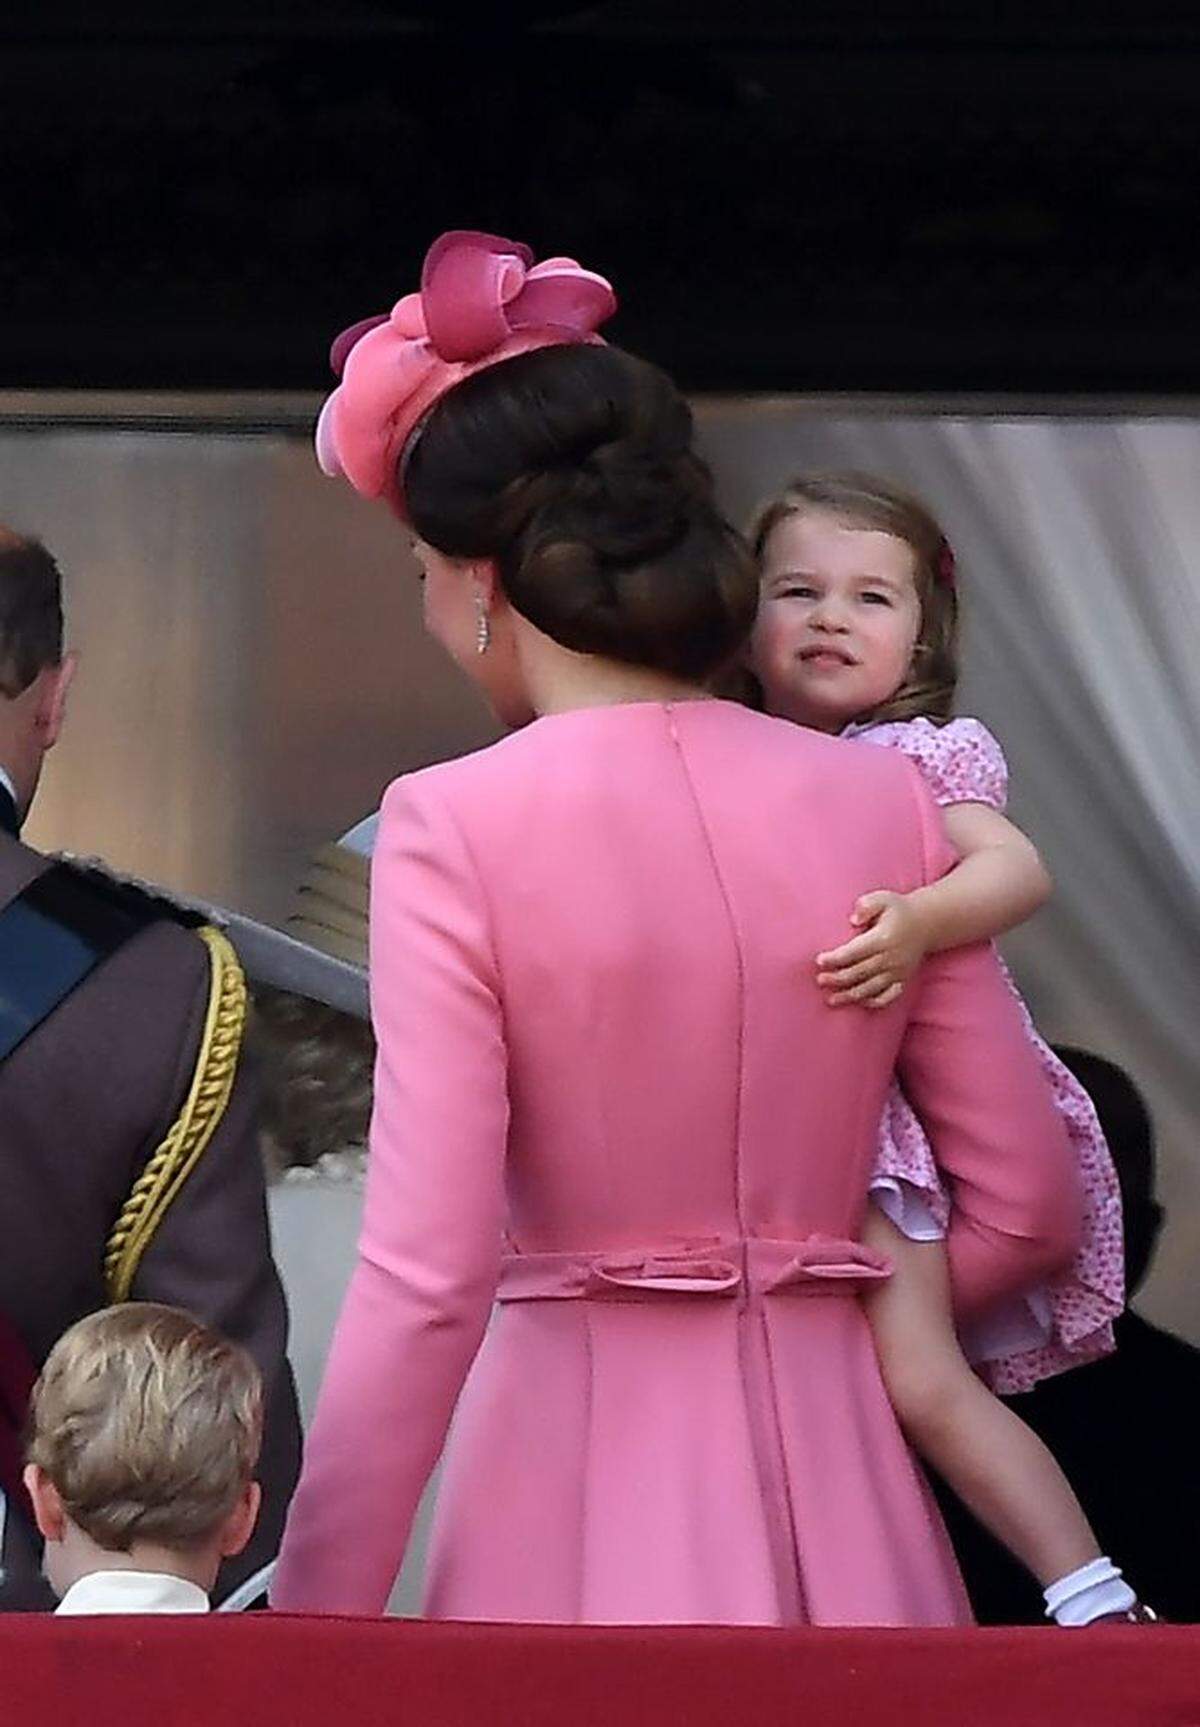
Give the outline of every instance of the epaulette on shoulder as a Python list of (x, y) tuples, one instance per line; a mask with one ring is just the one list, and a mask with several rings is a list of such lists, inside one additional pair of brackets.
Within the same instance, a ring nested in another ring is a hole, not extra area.
[(204, 913), (186, 901), (172, 896), (159, 885), (116, 872), (102, 859), (95, 857), (80, 857), (66, 852), (57, 854), (57, 861), (69, 868), (79, 884), (131, 918), (148, 924), (160, 920), (172, 921), (194, 930), (210, 920)]
[(0, 966), (4, 973), (0, 999), (0, 1063), (12, 1055), (67, 997), (132, 938), (166, 920), (191, 929), (206, 952), (205, 962), (210, 975), (210, 1013), (213, 996), (244, 989), (240, 967), (227, 939), (199, 908), (182, 905), (136, 881), (124, 880), (90, 859), (55, 858), (0, 910)]
[(63, 854), (59, 861), (109, 907), (146, 923), (164, 917), (194, 931), (211, 948), (213, 939), (224, 939), (250, 983), (299, 994), (365, 1020), (368, 1015), (365, 926), (366, 916), (365, 860), (349, 857), (348, 864), (362, 873), (361, 899), (352, 928), (358, 941), (349, 953), (330, 953), (323, 939), (320, 948), (313, 946), (308, 928), (290, 934), (225, 907), (166, 893), (160, 886), (117, 874), (100, 860)]

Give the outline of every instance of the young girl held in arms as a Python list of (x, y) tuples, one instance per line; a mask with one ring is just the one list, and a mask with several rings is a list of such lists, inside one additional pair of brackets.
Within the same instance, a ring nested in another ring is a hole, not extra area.
[[(953, 553), (941, 529), (921, 503), (884, 483), (857, 474), (801, 477), (762, 509), (753, 538), (761, 572), (761, 606), (750, 650), (767, 711), (813, 728), (900, 750), (917, 765), (941, 807), (961, 863), (939, 882), (906, 895), (882, 890), (860, 898), (849, 921), (861, 934), (818, 958), (818, 981), (832, 1004), (884, 1009), (896, 1000), (926, 954), (996, 937), (1029, 917), (1047, 899), (1051, 885), (1032, 844), (1004, 815), (1008, 772), (999, 746), (981, 722), (950, 716), (956, 686), (957, 602)], [(953, 1321), (944, 1238), (950, 1205), (923, 1130), (896, 1084), (883, 1119), (866, 1240), (892, 1258), (896, 1274), (867, 1302), (883, 1376), (900, 1423), (915, 1446), (981, 1520), (1040, 1579), (1049, 1614), (1062, 1624), (1082, 1626), (1098, 1619), (1151, 1617), (1100, 1548), (1070, 1486), (1041, 1440), (992, 1393), (1026, 1390), (1040, 1379), (1113, 1349), (1111, 1322), (1124, 1306), (1121, 1224), (1117, 1179), (1089, 1099), (1028, 1023), (1080, 1162), (1085, 1208), (1084, 1240), (1072, 1268), (1016, 1311), (995, 1316), (983, 1333), (958, 1339)]]

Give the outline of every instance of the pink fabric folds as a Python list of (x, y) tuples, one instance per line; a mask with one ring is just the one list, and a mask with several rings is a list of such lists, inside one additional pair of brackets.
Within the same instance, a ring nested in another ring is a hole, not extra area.
[(496, 1300), (503, 1302), (563, 1299), (637, 1300), (660, 1294), (757, 1299), (776, 1292), (807, 1296), (854, 1295), (892, 1275), (889, 1259), (852, 1240), (813, 1235), (801, 1241), (726, 1238), (596, 1255), (581, 1253), (512, 1253), (503, 1260)]
[(384, 498), (403, 520), (405, 511), (399, 471), (406, 450), (425, 415), (447, 391), (473, 373), (516, 355), (552, 345), (601, 342), (596, 330), (616, 309), (616, 297), (608, 281), (569, 258), (556, 257), (536, 265), (531, 250), (519, 242), (473, 231), (451, 231), (434, 242), (425, 259), (419, 292), (400, 299), (390, 314), (360, 321), (339, 335), (331, 349), (331, 365), (342, 381), (323, 405), (316, 429), (316, 451), (323, 472), (343, 476), (365, 497)]
[(1065, 1132), (995, 958), (982, 946), (941, 955), (886, 1013), (830, 1014), (815, 980), (813, 955), (840, 938), (853, 899), (883, 883), (905, 892), (938, 878), (953, 860), (919, 772), (895, 753), (832, 739), (721, 701), (625, 704), (549, 715), (485, 750), (404, 778), (386, 795), (372, 867), (372, 992), (380, 1052), (360, 1260), (339, 1322), (273, 1589), (276, 1606), (375, 1613), (387, 1600), (421, 1493), (449, 1432), (426, 1574), (426, 1612), (443, 1618), (545, 1622), (950, 1625), (970, 1617), (947, 1540), (886, 1396), (861, 1295), (886, 1269), (858, 1246), (887, 1088), (898, 1067), (954, 1199), (947, 1240), (958, 1312), (973, 1318), (1068, 1264), (1078, 1239), (1079, 1200)]

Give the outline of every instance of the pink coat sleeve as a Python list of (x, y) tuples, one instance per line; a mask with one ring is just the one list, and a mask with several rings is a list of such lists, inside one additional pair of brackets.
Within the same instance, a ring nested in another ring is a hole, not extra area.
[(497, 1283), (504, 1221), (504, 1170), (508, 1117), (503, 1029), (483, 894), (464, 841), (435, 795), (419, 781), (398, 782), (386, 797), (371, 874), (371, 990), (378, 1049), (368, 1177), (358, 1263), (336, 1329), (300, 1482), (290, 1514), (271, 1599), (276, 1608), (376, 1613), (383, 1610), (402, 1559), (416, 1506), (443, 1444), (451, 1413), (484, 1332)]
[[(989, 944), (979, 944), (931, 957), (921, 970), (897, 1067), (906, 1094), (923, 1123), (951, 1195), (951, 1219), (947, 1242), (956, 1315), (961, 1319), (973, 1317), (999, 1301), (1029, 1290), (1072, 1260), (1082, 1229), (1082, 1198), (1078, 1170), (1063, 1121), (1021, 1015), (1019, 1004)], [(911, 775), (924, 835), (925, 881), (935, 881), (956, 862), (928, 789), (915, 767)]]

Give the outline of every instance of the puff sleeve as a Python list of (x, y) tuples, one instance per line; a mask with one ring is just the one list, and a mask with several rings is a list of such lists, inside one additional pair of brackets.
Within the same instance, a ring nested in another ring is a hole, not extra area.
[(863, 741), (897, 749), (917, 766), (939, 807), (965, 803), (980, 803), (1004, 813), (1008, 796), (1008, 768), (1001, 746), (988, 728), (975, 718), (961, 717), (940, 726), (924, 719), (880, 725), (860, 733)]

